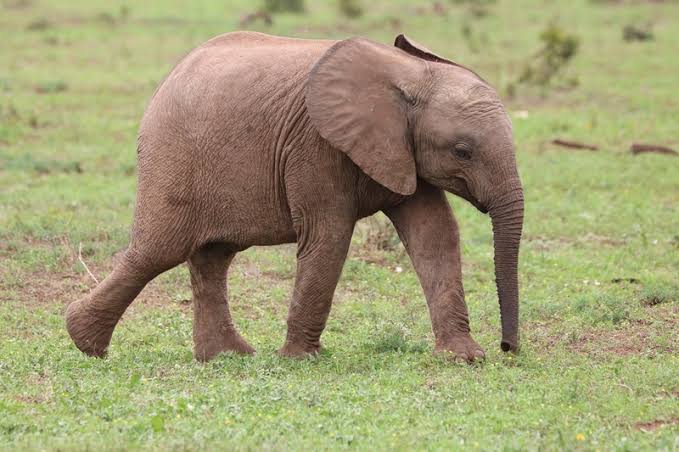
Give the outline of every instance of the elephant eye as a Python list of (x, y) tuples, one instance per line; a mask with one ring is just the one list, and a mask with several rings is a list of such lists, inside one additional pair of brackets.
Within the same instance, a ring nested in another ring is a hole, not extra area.
[(470, 160), (472, 156), (471, 150), (470, 146), (465, 143), (459, 143), (454, 146), (453, 152), (457, 158), (464, 160)]

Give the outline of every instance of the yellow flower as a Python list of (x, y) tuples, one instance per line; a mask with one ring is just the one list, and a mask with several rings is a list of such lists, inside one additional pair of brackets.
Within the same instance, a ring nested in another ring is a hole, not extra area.
[(584, 441), (585, 439), (585, 435), (581, 433), (578, 433), (576, 436), (576, 440), (579, 441)]

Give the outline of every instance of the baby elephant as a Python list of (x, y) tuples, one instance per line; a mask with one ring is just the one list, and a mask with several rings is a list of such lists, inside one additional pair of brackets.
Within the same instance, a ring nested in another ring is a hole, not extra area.
[(443, 191), (460, 196), (491, 217), (494, 232), (495, 270), (502, 320), (502, 351), (519, 350), (517, 264), (523, 217), (523, 193), (516, 165), (510, 120), (494, 90), (476, 74), (399, 35), (393, 47), (360, 38), (337, 41), (292, 39), (248, 32), (233, 32), (213, 38), (188, 54), (156, 89), (143, 118), (138, 139), (138, 190), (130, 245), (112, 273), (87, 296), (67, 307), (66, 328), (78, 348), (90, 356), (104, 356), (119, 318), (145, 285), (157, 275), (187, 260), (193, 289), (195, 358), (207, 361), (222, 352), (254, 353), (254, 349), (235, 331), (227, 300), (227, 269), (237, 252), (252, 246), (297, 242), (297, 273), (287, 321), (287, 337), (280, 354), (299, 358), (317, 353), (356, 221), (381, 210), (391, 219), (414, 265), (428, 303), (437, 352), (447, 352), (457, 360), (472, 361), (485, 355), (471, 336), (462, 283), (458, 226)]

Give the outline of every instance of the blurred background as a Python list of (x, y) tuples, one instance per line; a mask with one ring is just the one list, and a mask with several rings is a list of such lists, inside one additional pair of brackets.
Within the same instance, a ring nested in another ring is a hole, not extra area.
[[(679, 2), (654, 0), (442, 0), (438, 1), (334, 0), (178, 1), (0, 0), (0, 332), (0, 447), (191, 447), (200, 446), (333, 448), (339, 446), (525, 448), (676, 448), (679, 296), (679, 76)], [(284, 336), (287, 302), (294, 274), (295, 245), (247, 250), (239, 255), (229, 276), (235, 322), (262, 354), (250, 361), (226, 359), (202, 368), (191, 361), (190, 285), (185, 267), (164, 274), (146, 288), (116, 332), (109, 361), (86, 360), (73, 348), (63, 328), (62, 308), (95, 285), (83, 264), (100, 280), (110, 271), (118, 253), (126, 247), (135, 195), (136, 133), (146, 104), (158, 83), (182, 56), (210, 37), (233, 30), (250, 30), (287, 36), (339, 39), (360, 35), (389, 45), (400, 32), (445, 57), (474, 69), (497, 89), (513, 121), (519, 167), (525, 187), (526, 215), (520, 268), (524, 351), (514, 361), (498, 353), (498, 310), (493, 278), (491, 226), (488, 218), (459, 198), (449, 197), (461, 227), (465, 285), (474, 335), (488, 352), (489, 366), (461, 370), (431, 357), (431, 327), (419, 284), (391, 225), (380, 215), (359, 223), (325, 336), (326, 353), (319, 362), (300, 364), (278, 361), (273, 354)]]

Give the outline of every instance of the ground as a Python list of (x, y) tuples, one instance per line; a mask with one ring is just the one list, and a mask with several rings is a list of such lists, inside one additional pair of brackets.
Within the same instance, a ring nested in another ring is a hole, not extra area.
[[(254, 8), (249, 1), (162, 1), (2, 0), (0, 8), (0, 448), (5, 449), (335, 449), (576, 449), (677, 450), (679, 443), (679, 158), (671, 155), (629, 153), (635, 141), (679, 148), (679, 57), (679, 4), (671, 2), (617, 1), (553, 1), (425, 2), (375, 0), (363, 3), (364, 15), (352, 20), (337, 15), (335, 2), (308, 2), (305, 15), (275, 14), (271, 27), (262, 22), (238, 24)], [(259, 350), (255, 357), (223, 356), (205, 365), (192, 360), (190, 288), (185, 266), (156, 279), (129, 309), (114, 335), (107, 360), (87, 358), (74, 348), (64, 328), (63, 308), (95, 286), (81, 259), (98, 279), (105, 277), (126, 245), (134, 201), (136, 128), (154, 87), (184, 53), (211, 36), (243, 27), (272, 33), (308, 37), (366, 36), (388, 44), (401, 31), (437, 52), (472, 67), (499, 89), (513, 120), (521, 175), (525, 185), (526, 215), (520, 268), (523, 348), (517, 357), (499, 351), (499, 318), (493, 276), (490, 220), (463, 201), (451, 196), (463, 239), (464, 279), (473, 333), (488, 355), (484, 364), (462, 366), (432, 355), (433, 342), (425, 302), (410, 263), (383, 217), (360, 224), (335, 299), (320, 357), (304, 361), (283, 360), (274, 353), (284, 339), (287, 302), (294, 274), (294, 246), (252, 249), (237, 256), (230, 279), (234, 318), (247, 340)], [(563, 76), (580, 80), (576, 87), (510, 87), (541, 47), (539, 36), (551, 21), (580, 38), (580, 48)], [(653, 41), (623, 41), (624, 25), (652, 26)], [(550, 143), (557, 138), (598, 145), (599, 151), (573, 150)]]

